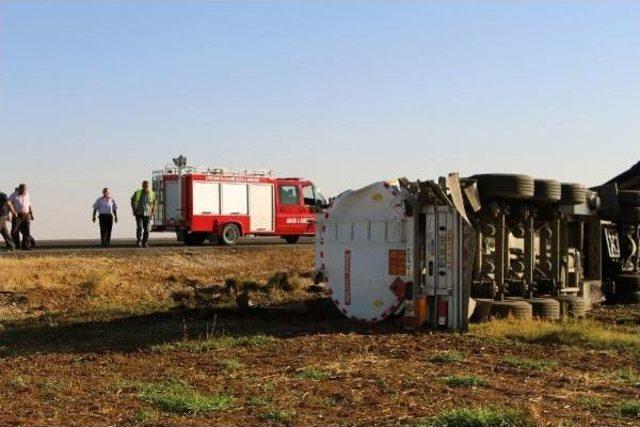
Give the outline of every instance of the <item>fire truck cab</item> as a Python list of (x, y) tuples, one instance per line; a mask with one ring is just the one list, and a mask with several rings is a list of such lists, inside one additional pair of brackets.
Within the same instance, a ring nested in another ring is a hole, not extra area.
[(241, 236), (280, 236), (290, 243), (296, 243), (301, 236), (314, 236), (316, 215), (327, 207), (327, 201), (312, 182), (303, 178), (276, 178), (271, 171), (259, 170), (232, 170), (220, 168), (206, 169), (186, 166), (186, 159), (181, 156), (174, 160), (174, 164), (153, 173), (152, 185), (158, 196), (158, 203), (151, 231), (160, 232), (175, 232), (178, 239), (188, 245), (202, 245), (206, 240), (227, 245), (235, 245)]

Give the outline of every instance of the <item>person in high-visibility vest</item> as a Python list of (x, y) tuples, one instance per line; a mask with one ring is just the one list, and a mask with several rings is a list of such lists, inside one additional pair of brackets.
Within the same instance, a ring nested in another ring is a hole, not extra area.
[(150, 221), (154, 214), (156, 207), (156, 193), (152, 190), (151, 190), (149, 182), (146, 180), (142, 182), (142, 188), (135, 191), (131, 199), (131, 205), (133, 213), (136, 219), (136, 235), (137, 241), (136, 245), (139, 247), (148, 247), (149, 229)]

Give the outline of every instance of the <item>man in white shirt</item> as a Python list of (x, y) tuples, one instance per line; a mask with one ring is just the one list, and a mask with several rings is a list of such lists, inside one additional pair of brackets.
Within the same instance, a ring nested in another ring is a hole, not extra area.
[[(16, 247), (20, 247), (24, 250), (31, 250), (32, 244), (32, 239), (30, 233), (30, 224), (34, 219), (33, 212), (26, 184), (20, 184), (15, 193), (12, 194), (9, 199), (16, 213), (16, 219), (12, 227), (12, 234)], [(22, 235), (22, 239), (20, 239), (20, 234)]]
[(101, 244), (104, 248), (110, 246), (110, 242), (114, 219), (118, 223), (117, 210), (117, 205), (115, 199), (111, 197), (109, 188), (104, 188), (102, 192), (103, 196), (97, 199), (93, 206), (93, 222), (96, 223), (96, 214), (99, 214), (99, 220), (101, 240)]

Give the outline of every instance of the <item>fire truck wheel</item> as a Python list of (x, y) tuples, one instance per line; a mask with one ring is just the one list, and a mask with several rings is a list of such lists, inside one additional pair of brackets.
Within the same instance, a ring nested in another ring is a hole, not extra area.
[(623, 190), (619, 192), (618, 198), (620, 205), (626, 207), (636, 207), (640, 206), (640, 191)]
[(294, 244), (298, 242), (299, 238), (299, 236), (286, 236), (285, 239), (286, 242), (290, 244)]
[(518, 200), (529, 199), (534, 196), (534, 179), (528, 175), (505, 174), (482, 174), (475, 175), (469, 178), (477, 180), (478, 190), (481, 198)]
[(581, 204), (585, 202), (587, 197), (587, 190), (585, 186), (581, 184), (577, 183), (561, 183), (561, 197), (560, 204), (567, 205), (576, 205)]
[(240, 232), (237, 225), (232, 223), (228, 223), (223, 226), (220, 239), (223, 245), (231, 246), (235, 245), (238, 241), (240, 236)]
[(203, 245), (207, 237), (208, 236), (204, 233), (186, 233), (184, 237), (184, 243), (188, 246), (199, 246)]

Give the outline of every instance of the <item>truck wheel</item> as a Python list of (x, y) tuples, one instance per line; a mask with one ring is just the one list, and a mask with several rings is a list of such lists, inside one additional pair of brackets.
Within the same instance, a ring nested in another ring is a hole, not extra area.
[(583, 298), (578, 297), (574, 295), (561, 295), (555, 298), (560, 304), (560, 315), (564, 317), (584, 318), (586, 314), (586, 308), (585, 303)]
[(576, 205), (581, 204), (585, 202), (587, 197), (587, 190), (585, 186), (581, 184), (577, 183), (561, 183), (561, 198), (560, 203), (564, 205)]
[(294, 244), (298, 242), (299, 238), (299, 236), (286, 236), (285, 239), (286, 242), (290, 244)]
[(560, 305), (559, 301), (553, 299), (547, 298), (535, 298), (528, 301), (532, 308), (533, 316), (538, 318), (542, 320), (560, 320)]
[(481, 174), (470, 177), (472, 179), (476, 179), (480, 198), (519, 200), (531, 199), (534, 195), (534, 179), (528, 175), (505, 174)]
[(527, 302), (515, 300), (516, 301), (508, 300), (503, 301), (494, 301), (491, 305), (491, 316), (494, 318), (513, 318), (519, 320), (532, 320), (532, 306)]
[(192, 233), (186, 233), (184, 237), (184, 243), (188, 246), (202, 246), (207, 238), (207, 234), (203, 233), (196, 233), (190, 232)]
[(221, 233), (220, 240), (223, 245), (231, 246), (236, 245), (238, 241), (240, 236), (240, 232), (236, 224), (229, 223), (224, 225)]
[(534, 184), (534, 194), (533, 201), (552, 203), (558, 202), (561, 198), (561, 183), (555, 180), (545, 179), (535, 179)]
[(623, 190), (619, 192), (618, 198), (620, 206), (627, 207), (640, 207), (640, 191)]
[(491, 315), (491, 310), (493, 303), (493, 299), (475, 298), (476, 306), (470, 320), (473, 322), (479, 323), (486, 322), (490, 319)]

